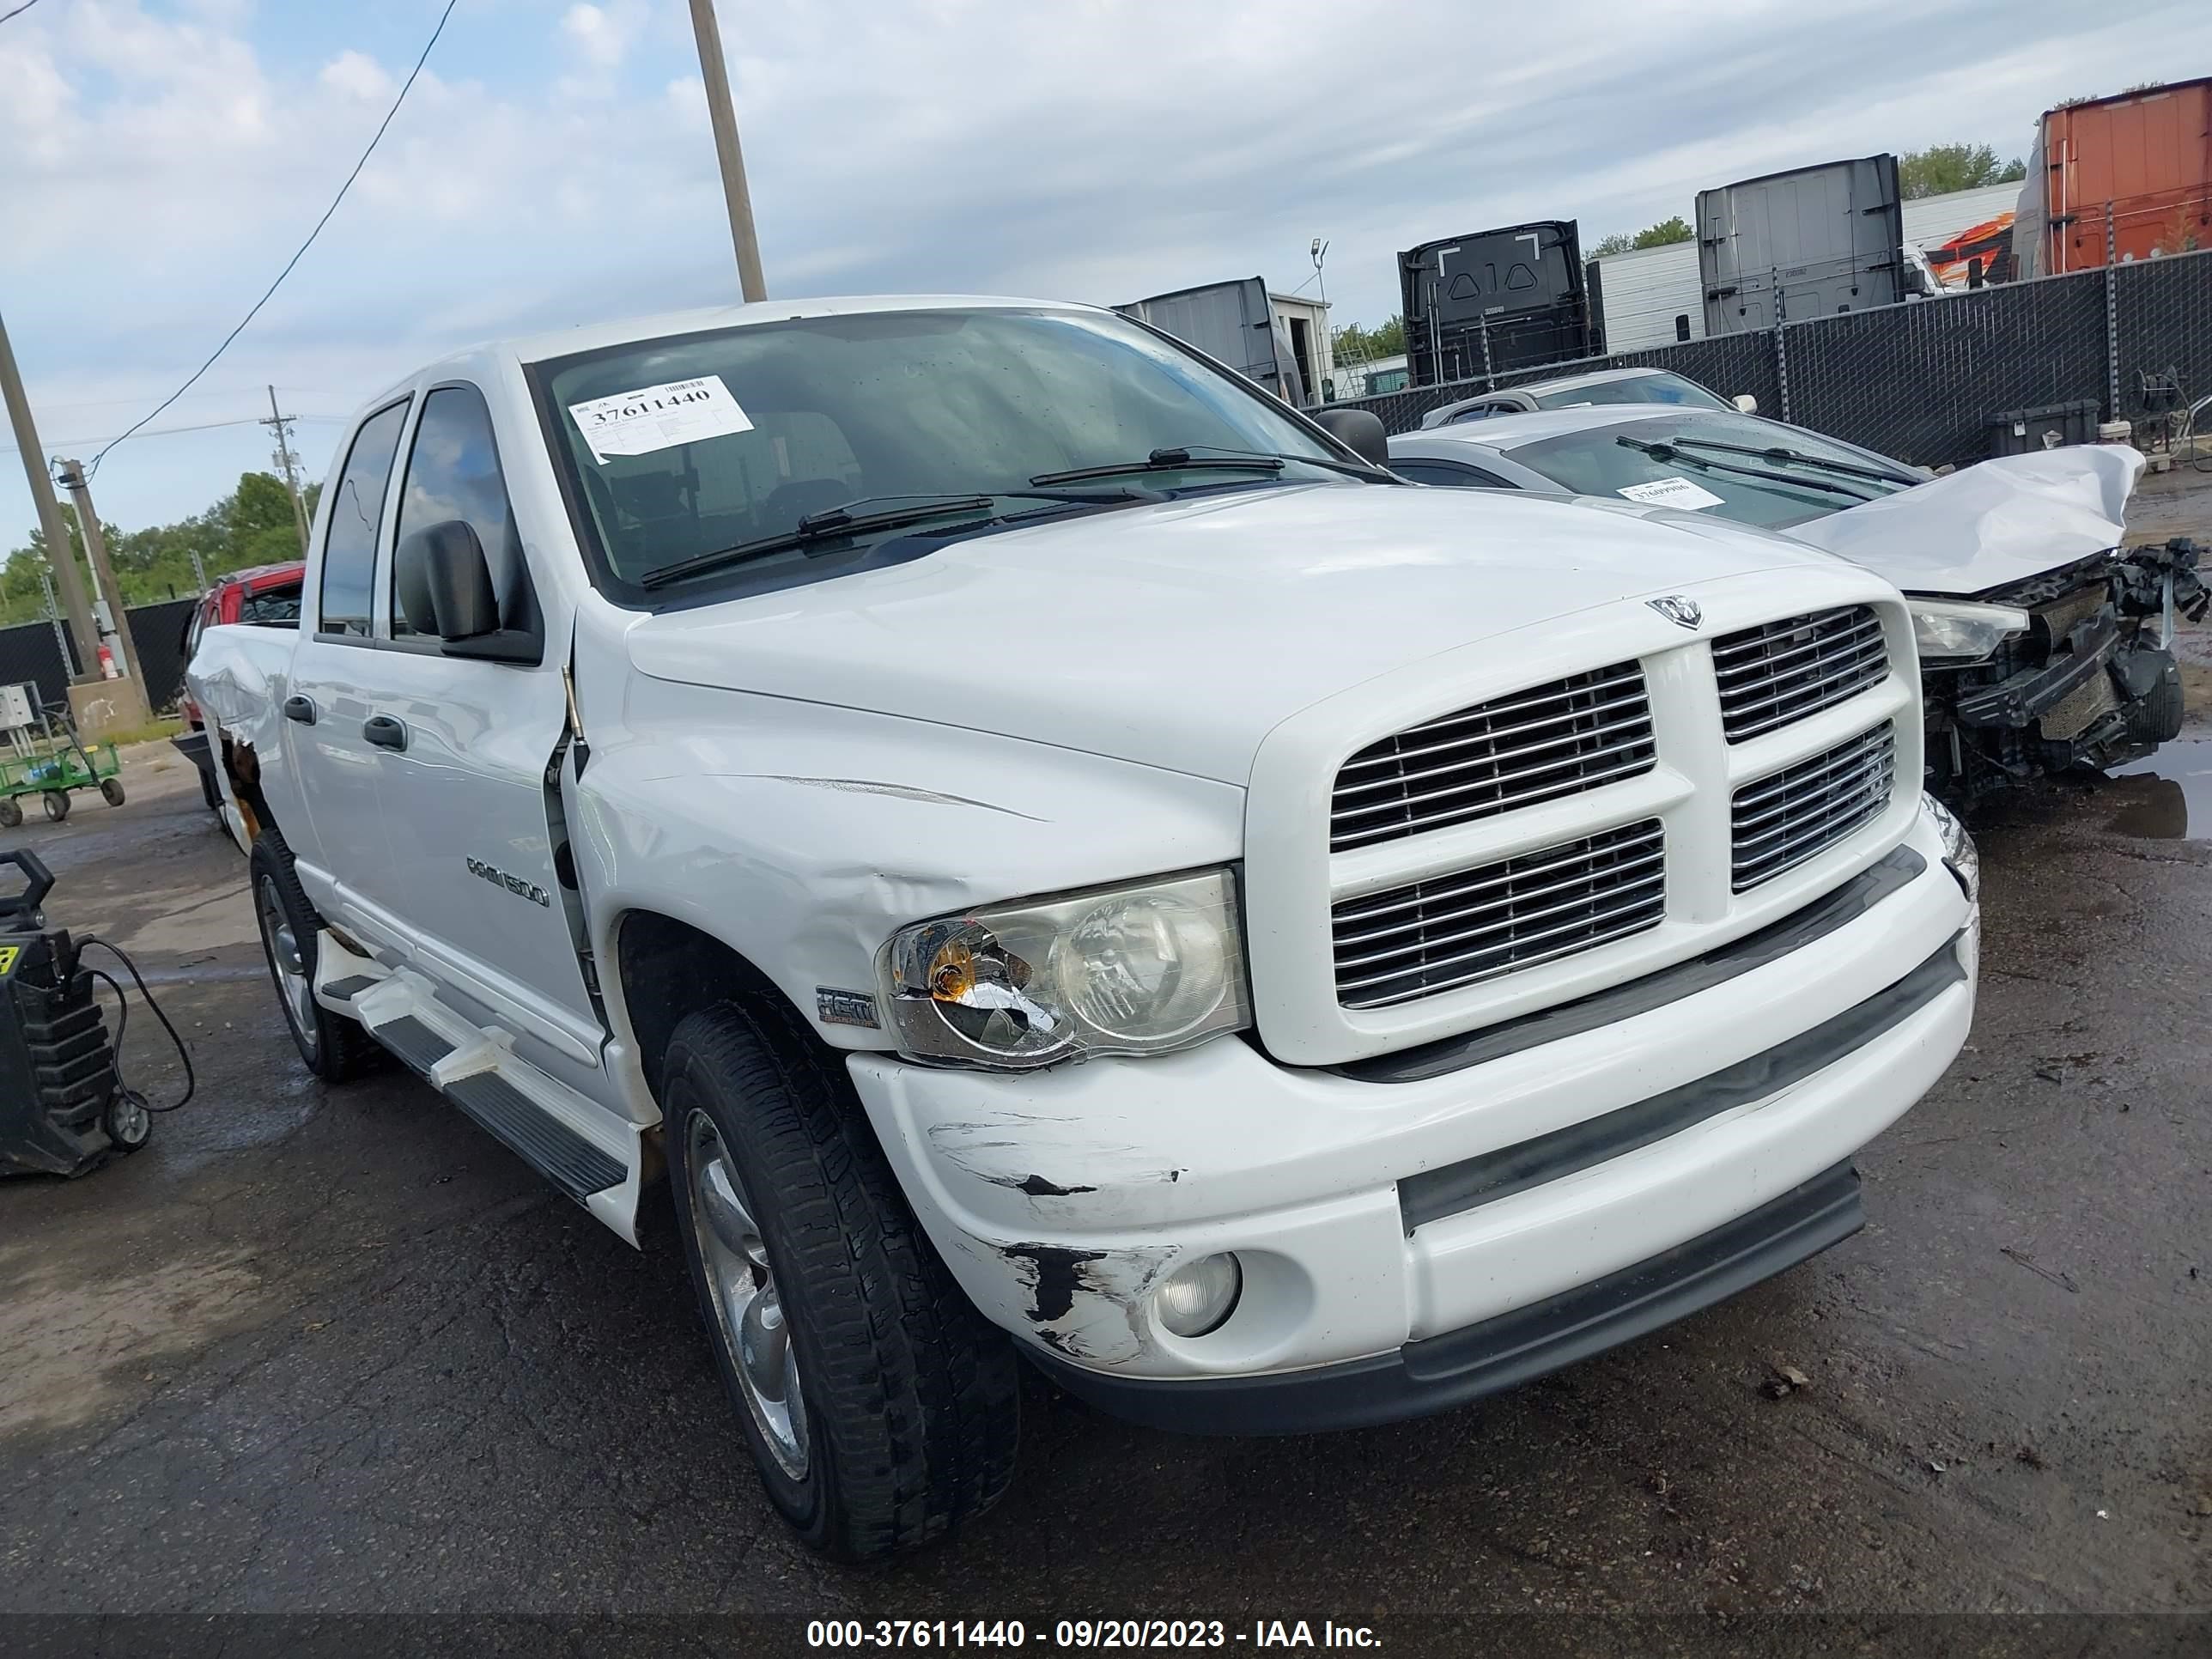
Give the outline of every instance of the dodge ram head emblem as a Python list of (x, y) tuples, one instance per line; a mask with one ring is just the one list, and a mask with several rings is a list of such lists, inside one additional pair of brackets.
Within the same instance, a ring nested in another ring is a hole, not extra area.
[(1686, 629), (1696, 629), (1702, 622), (1702, 609), (1695, 601), (1680, 596), (1670, 595), (1647, 600), (1646, 604), (1664, 617)]

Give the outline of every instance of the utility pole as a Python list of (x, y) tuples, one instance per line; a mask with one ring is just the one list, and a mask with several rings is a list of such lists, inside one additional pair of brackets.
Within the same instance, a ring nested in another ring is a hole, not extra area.
[(65, 522), (61, 516), (27, 400), (3, 324), (0, 321), (0, 398), (3, 396), (46, 546), (48, 562), (56, 575), (76, 644), (79, 670), (71, 678), (74, 684), (97, 683), (100, 678), (98, 659), (99, 635), (76, 563)]
[(289, 418), (280, 415), (274, 385), (268, 386), (271, 417), (259, 422), (275, 429), (277, 447), (275, 459), (278, 461), (292, 501), (301, 559), (306, 560), (309, 537), (307, 520), (296, 472), (296, 458), (289, 442)]
[(767, 295), (725, 60), (713, 0), (689, 0), (744, 298), (748, 304), (765, 300)]
[[(129, 725), (143, 724), (151, 715), (151, 705), (121, 589), (110, 562), (101, 525), (93, 507), (84, 469), (79, 461), (64, 459), (58, 462), (62, 483), (70, 492), (97, 584), (106, 595), (115, 634), (123, 658), (123, 671), (133, 691), (122, 694), (126, 710), (116, 718)], [(135, 695), (137, 708), (130, 708), (128, 700)]]

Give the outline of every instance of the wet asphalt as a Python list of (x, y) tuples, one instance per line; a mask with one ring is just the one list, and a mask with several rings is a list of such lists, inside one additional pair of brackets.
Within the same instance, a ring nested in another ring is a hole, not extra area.
[[(1860, 1157), (1870, 1225), (1831, 1253), (1657, 1336), (1465, 1411), (1381, 1430), (1264, 1442), (1180, 1438), (1124, 1426), (1030, 1381), (1018, 1484), (1000, 1508), (953, 1541), (892, 1565), (856, 1570), (819, 1562), (791, 1543), (758, 1493), (672, 1249), (631, 1251), (404, 1071), (326, 1090), (297, 1064), (262, 965), (237, 854), (166, 747), (133, 751), (127, 802), (23, 830), (59, 874), (51, 920), (131, 948), (191, 1043), (199, 1094), (137, 1156), (78, 1181), (0, 1182), (0, 1613), (462, 1613), (577, 1618), (708, 1614), (1052, 1620), (1076, 1614), (1354, 1621), (1384, 1634), (1486, 1609), (1672, 1614), (2212, 1612), (2212, 725), (2127, 777), (2020, 793), (1977, 822), (1986, 870), (1982, 997), (1971, 1047), (1929, 1097)], [(152, 1022), (132, 1017), (126, 1068), (159, 1099), (182, 1080)]]

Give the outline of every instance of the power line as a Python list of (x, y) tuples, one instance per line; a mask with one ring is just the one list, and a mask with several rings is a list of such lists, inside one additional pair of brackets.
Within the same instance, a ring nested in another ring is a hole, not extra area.
[(5, 13), (0, 15), (0, 23), (4, 23), (28, 10), (38, 3), (38, 0), (21, 0), (21, 3)]
[[(141, 436), (167, 435), (263, 423), (254, 416), (150, 428), (137, 433)], [(50, 449), (86, 446), (103, 441), (100, 438), (77, 437), (52, 440), (44, 446)], [(288, 415), (285, 419), (298, 423), (340, 423), (347, 418), (342, 416)], [(16, 453), (16, 445), (0, 446), (0, 453)]]
[(251, 322), (301, 260), (340, 205), (399, 110), (441, 33), (458, 0), (448, 0), (426, 45), (364, 152), (304, 241), (258, 300), (208, 358), (177, 390), (137, 423), (102, 448), (87, 468), (87, 478), (95, 474), (106, 454), (162, 412), (205, 373)]

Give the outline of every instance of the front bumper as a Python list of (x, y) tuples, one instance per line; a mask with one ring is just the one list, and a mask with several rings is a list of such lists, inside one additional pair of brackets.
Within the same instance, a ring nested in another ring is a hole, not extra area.
[(204, 775), (213, 777), (215, 763), (208, 732), (204, 727), (194, 727), (169, 739), (172, 747), (194, 764)]
[(1114, 1376), (1074, 1364), (1047, 1352), (1036, 1357), (1049, 1376), (1095, 1406), (1147, 1426), (1188, 1433), (1279, 1434), (1368, 1426), (1443, 1411), (1513, 1387), (1655, 1331), (1762, 1281), (1849, 1237), (1865, 1224), (1856, 1171), (1843, 1164), (1745, 1215), (1647, 1261), (1477, 1325), (1406, 1344), (1395, 1352), (1297, 1371), (1178, 1381)]
[[(1334, 1071), (1278, 1066), (1244, 1041), (1222, 1040), (1177, 1054), (1004, 1075), (925, 1068), (874, 1054), (849, 1059), (860, 1097), (922, 1223), (971, 1299), (1078, 1390), (1156, 1424), (1242, 1424), (1237, 1396), (1285, 1400), (1279, 1427), (1378, 1420), (1455, 1403), (1649, 1329), (1845, 1236), (1856, 1220), (1840, 1198), (1800, 1226), (1786, 1206), (1765, 1244), (1723, 1249), (1733, 1225), (1834, 1171), (1932, 1085), (1965, 1042), (1974, 1002), (1973, 910), (1929, 822), (1919, 817), (1874, 897), (1806, 922), (1796, 918), (1705, 958), (1482, 1034), (1449, 1054), (1409, 1051)], [(1152, 1287), (1185, 1260), (1227, 1249), (1243, 1265), (1243, 1297), (1221, 1328), (1194, 1340), (1173, 1336), (1152, 1317)], [(1645, 1289), (1620, 1296), (1629, 1272)]]

